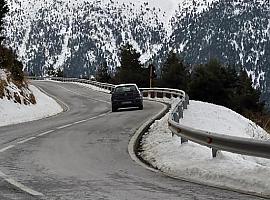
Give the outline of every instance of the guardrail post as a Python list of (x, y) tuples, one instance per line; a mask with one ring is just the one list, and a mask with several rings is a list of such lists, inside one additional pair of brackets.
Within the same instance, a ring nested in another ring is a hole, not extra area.
[(187, 106), (188, 104), (186, 100), (184, 100), (183, 103), (183, 109), (187, 109)]
[(179, 118), (180, 120), (178, 113), (173, 113), (173, 120), (178, 123), (179, 123)]
[(212, 149), (212, 156), (214, 159), (217, 155), (218, 150), (213, 148)]
[(177, 108), (178, 112), (179, 118), (183, 118), (183, 111), (182, 106), (178, 106), (178, 110)]
[(188, 143), (188, 140), (182, 137), (181, 138), (181, 144), (186, 143)]
[(189, 98), (188, 94), (185, 94), (185, 100), (187, 105), (189, 105)]

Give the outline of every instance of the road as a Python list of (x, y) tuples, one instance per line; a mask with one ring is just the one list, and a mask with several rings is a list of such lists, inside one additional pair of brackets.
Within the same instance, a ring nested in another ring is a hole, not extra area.
[(0, 128), (0, 148), (11, 147), (0, 153), (0, 171), (20, 183), (45, 196), (34, 196), (15, 187), (0, 178), (0, 199), (47, 199), (60, 200), (95, 199), (121, 200), (154, 199), (188, 199), (261, 199), (256, 197), (177, 180), (153, 172), (143, 168), (130, 159), (127, 148), (129, 141), (135, 130), (143, 123), (162, 109), (162, 105), (152, 102), (145, 101), (144, 110), (128, 110), (110, 113), (110, 95), (88, 89), (84, 87), (69, 83), (59, 83), (46, 81), (34, 82), (34, 84), (67, 104), (67, 111), (51, 118)]

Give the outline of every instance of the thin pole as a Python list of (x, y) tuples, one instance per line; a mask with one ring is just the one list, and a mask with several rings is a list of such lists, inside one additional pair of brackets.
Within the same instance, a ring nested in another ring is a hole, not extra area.
[(150, 64), (150, 88), (152, 88), (153, 74), (153, 66), (154, 65)]

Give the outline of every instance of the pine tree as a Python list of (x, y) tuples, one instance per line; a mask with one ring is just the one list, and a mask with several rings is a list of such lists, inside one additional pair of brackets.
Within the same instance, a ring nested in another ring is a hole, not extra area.
[(171, 51), (168, 55), (167, 59), (163, 65), (161, 69), (160, 84), (158, 84), (162, 87), (165, 87), (178, 89), (187, 90), (189, 77), (189, 73), (187, 65), (184, 64), (183, 60), (178, 57), (177, 54)]
[(147, 68), (143, 68), (143, 66), (139, 60), (139, 59), (141, 55), (129, 44), (125, 44), (127, 45), (122, 46), (120, 56), (120, 62), (121, 66), (117, 68), (115, 79), (116, 79), (117, 83), (135, 83), (140, 87), (144, 87), (148, 86), (148, 82), (149, 78), (148, 70)]
[(196, 67), (192, 73), (191, 78), (190, 86), (189, 95), (194, 99), (225, 106), (232, 109), (237, 112), (244, 115), (248, 112), (262, 112), (264, 108), (264, 103), (260, 103), (260, 91), (254, 88), (251, 79), (248, 75), (245, 70), (241, 70), (237, 74), (237, 72), (234, 68), (222, 65), (216, 60), (210, 60), (207, 64)]
[(23, 70), (23, 66), (22, 62), (18, 61), (17, 55), (12, 50), (2, 46), (0, 46), (0, 66), (6, 69), (11, 72), (11, 77), (12, 75), (13, 80), (17, 81), (22, 82), (24, 78)]
[(54, 66), (49, 66), (47, 70), (48, 75), (51, 76), (55, 76), (56, 73), (54, 68), (52, 67)]
[(64, 77), (64, 73), (63, 70), (62, 70), (59, 68), (58, 68), (55, 75), (57, 77)]
[(103, 62), (103, 63), (97, 70), (97, 81), (101, 82), (108, 83), (110, 82), (111, 78), (109, 71), (109, 66), (108, 68), (107, 62)]
[(246, 110), (248, 110), (256, 112), (262, 112), (264, 105), (264, 103), (260, 102), (260, 97), (261, 93), (258, 89), (254, 89), (251, 77), (249, 77), (246, 71), (242, 69), (239, 73), (238, 79), (237, 82), (237, 86), (235, 94), (235, 105), (237, 105), (237, 110), (235, 111), (242, 113), (246, 112)]
[(192, 73), (189, 94), (194, 99), (225, 106), (230, 106), (230, 101), (232, 97), (233, 93), (233, 82), (232, 78), (234, 77), (232, 70), (222, 65), (219, 61), (215, 60), (210, 60), (207, 64), (196, 67)]
[(0, 44), (1, 44), (5, 37), (2, 34), (3, 29), (4, 31), (4, 18), (5, 16), (9, 10), (7, 4), (5, 0), (0, 0), (0, 34), (1, 32), (0, 40)]

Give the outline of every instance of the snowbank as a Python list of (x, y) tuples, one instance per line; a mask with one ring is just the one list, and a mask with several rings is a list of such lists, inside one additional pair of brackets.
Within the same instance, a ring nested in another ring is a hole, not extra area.
[(81, 83), (77, 82), (73, 82), (71, 83), (86, 87), (90, 89), (102, 92), (106, 93), (110, 93), (110, 91), (106, 89), (101, 88), (90, 84)]
[[(174, 176), (212, 185), (224, 187), (266, 195), (270, 195), (270, 180), (267, 178), (270, 174), (270, 160), (248, 156), (244, 156), (222, 151), (218, 153), (216, 158), (212, 158), (211, 149), (189, 141), (188, 143), (181, 145), (181, 141), (179, 137), (175, 136), (173, 137), (167, 125), (168, 114), (163, 118), (155, 122), (151, 127), (149, 131), (144, 137), (142, 143), (142, 151), (141, 156), (155, 167), (164, 172)], [(196, 128), (204, 130), (209, 130), (214, 132), (243, 137), (253, 137), (257, 138), (268, 139), (269, 135), (261, 128), (242, 116), (224, 107), (202, 102), (191, 101), (188, 109), (184, 111), (184, 119), (181, 119), (181, 123)]]
[(0, 99), (0, 126), (2, 126), (19, 123), (35, 120), (47, 117), (54, 115), (63, 111), (62, 107), (54, 100), (50, 97), (46, 95), (33, 86), (29, 86), (34, 95), (37, 103), (34, 105), (27, 105), (16, 103), (7, 99), (7, 98)]
[(270, 139), (270, 135), (263, 129), (250, 120), (247, 119), (241, 115), (225, 107), (213, 104), (196, 101), (191, 101), (188, 110), (184, 111), (184, 118), (180, 119), (180, 123), (186, 126), (201, 130), (229, 135), (234, 136), (249, 138), (264, 139)]

